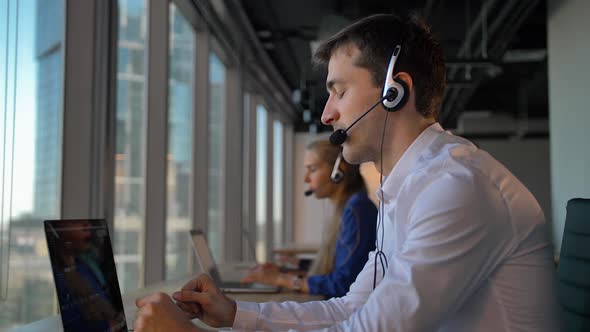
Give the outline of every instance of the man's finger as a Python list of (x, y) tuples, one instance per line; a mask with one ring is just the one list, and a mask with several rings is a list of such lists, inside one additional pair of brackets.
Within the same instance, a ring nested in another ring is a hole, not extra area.
[(181, 310), (189, 312), (190, 311), (192, 311), (192, 307), (188, 305), (191, 303), (186, 303), (178, 301), (176, 304)]
[(140, 317), (142, 316), (138, 317), (137, 317), (134, 322), (133, 325), (135, 331), (142, 331), (145, 325), (145, 322), (144, 317)]
[(182, 302), (176, 302), (176, 304), (181, 310), (185, 312), (191, 316), (195, 316), (201, 313), (201, 309), (200, 306), (195, 303), (190, 302), (186, 303)]
[(177, 301), (179, 301), (187, 303), (193, 302), (194, 303), (199, 303), (207, 302), (209, 297), (206, 293), (202, 293), (193, 291), (185, 290), (181, 290), (183, 291), (176, 292), (173, 294), (173, 298)]
[(197, 290), (201, 290), (201, 289), (207, 282), (211, 280), (206, 274), (202, 274), (191, 280), (182, 287), (181, 290), (188, 290), (192, 291)]
[(156, 298), (159, 295), (157, 294), (152, 294), (142, 297), (138, 298), (135, 302), (137, 307), (141, 307), (150, 302), (153, 302)]

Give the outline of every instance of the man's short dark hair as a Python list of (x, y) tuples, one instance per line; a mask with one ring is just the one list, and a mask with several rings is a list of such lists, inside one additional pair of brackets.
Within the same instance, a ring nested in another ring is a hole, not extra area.
[(376, 86), (383, 86), (387, 66), (394, 48), (397, 44), (401, 44), (402, 48), (395, 67), (395, 72), (406, 72), (412, 77), (416, 99), (416, 110), (425, 117), (436, 116), (444, 94), (446, 75), (446, 71), (443, 52), (441, 46), (434, 38), (428, 25), (416, 16), (405, 18), (390, 14), (379, 14), (364, 18), (345, 28), (321, 44), (314, 54), (314, 61), (319, 64), (327, 65), (334, 52), (342, 47), (353, 45), (359, 49), (360, 55), (355, 64), (370, 71)]

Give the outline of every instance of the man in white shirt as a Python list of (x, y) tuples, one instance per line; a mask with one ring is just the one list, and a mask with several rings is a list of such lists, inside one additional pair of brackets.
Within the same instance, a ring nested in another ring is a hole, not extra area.
[[(353, 24), (323, 43), (315, 54), (316, 60), (328, 64), (327, 88), (330, 95), (321, 118), (324, 123), (349, 134), (342, 145), (344, 158), (351, 163), (373, 161), (386, 178), (378, 193), (380, 203), (377, 247), (345, 297), (323, 301), (300, 303), (256, 303), (236, 302), (224, 296), (207, 276), (201, 275), (173, 295), (178, 307), (164, 294), (156, 294), (138, 300), (136, 330), (176, 329), (197, 330), (177, 307), (182, 308), (191, 318), (198, 317), (210, 325), (229, 327), (240, 330), (415, 331), (557, 331), (559, 327), (551, 244), (546, 235), (543, 212), (530, 192), (506, 169), (489, 155), (466, 140), (443, 131), (435, 118), (444, 93), (445, 69), (442, 50), (424, 23), (416, 19), (402, 19), (393, 15), (375, 15)], [(399, 100), (396, 112), (388, 112), (380, 105), (351, 127), (365, 111), (382, 98), (385, 68), (396, 45), (401, 49), (392, 74), (398, 81), (397, 89), (405, 91), (407, 99)]]

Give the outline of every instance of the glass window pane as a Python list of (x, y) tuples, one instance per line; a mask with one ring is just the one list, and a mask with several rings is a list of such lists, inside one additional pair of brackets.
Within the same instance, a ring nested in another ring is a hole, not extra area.
[(144, 219), (146, 112), (145, 99), (146, 77), (144, 73), (147, 29), (146, 4), (144, 0), (119, 0), (118, 35), (116, 133), (114, 234), (114, 246), (115, 258), (121, 291), (123, 292), (135, 289), (143, 284), (143, 265)]
[[(0, 164), (2, 196), (1, 232), (0, 238), (5, 247), (9, 245), (9, 262), (2, 262), (2, 276), (7, 283), (0, 284), (3, 288), (0, 293), (6, 297), (0, 301), (0, 331), (43, 318), (55, 312), (54, 299), (54, 286), (46, 246), (42, 220), (50, 218), (58, 218), (60, 212), (61, 180), (63, 96), (64, 1), (9, 0), (0, 2), (0, 43), (3, 47), (0, 53), (0, 153), (4, 156)], [(8, 260), (7, 252), (3, 250), (1, 257)], [(6, 227), (10, 225), (10, 239)], [(18, 27), (16, 21), (18, 4)]]
[(281, 245), (283, 241), (283, 164), (283, 127), (281, 121), (274, 121), (273, 130), (273, 234), (274, 245), (277, 246)]
[(223, 257), (223, 235), (224, 225), (223, 202), (224, 198), (223, 187), (224, 181), (223, 177), (224, 171), (224, 146), (225, 142), (224, 137), (225, 102), (226, 98), (226, 69), (224, 65), (214, 53), (210, 53), (209, 62), (209, 97), (210, 101), (209, 120), (209, 154), (208, 187), (209, 191), (208, 202), (208, 241), (215, 259), (218, 261)]
[(167, 176), (166, 271), (166, 280), (177, 279), (190, 274), (192, 270), (193, 251), (190, 242), (189, 234), (192, 224), (191, 220), (192, 156), (194, 75), (195, 71), (195, 51), (196, 35), (192, 27), (175, 5), (171, 1), (170, 6), (170, 22), (169, 57), (170, 61), (169, 80), (169, 88)]
[(256, 219), (257, 231), (256, 254), (256, 260), (260, 262), (266, 261), (267, 249), (266, 237), (267, 207), (267, 148), (267, 111), (263, 105), (258, 105), (257, 110), (256, 161)]

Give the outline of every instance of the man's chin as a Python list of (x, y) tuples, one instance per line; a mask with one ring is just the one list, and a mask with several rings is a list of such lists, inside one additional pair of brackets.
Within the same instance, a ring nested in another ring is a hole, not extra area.
[(361, 164), (365, 162), (369, 161), (366, 155), (362, 153), (361, 153), (355, 149), (353, 150), (350, 146), (345, 143), (344, 145), (343, 143), (343, 156), (344, 160), (350, 164)]

